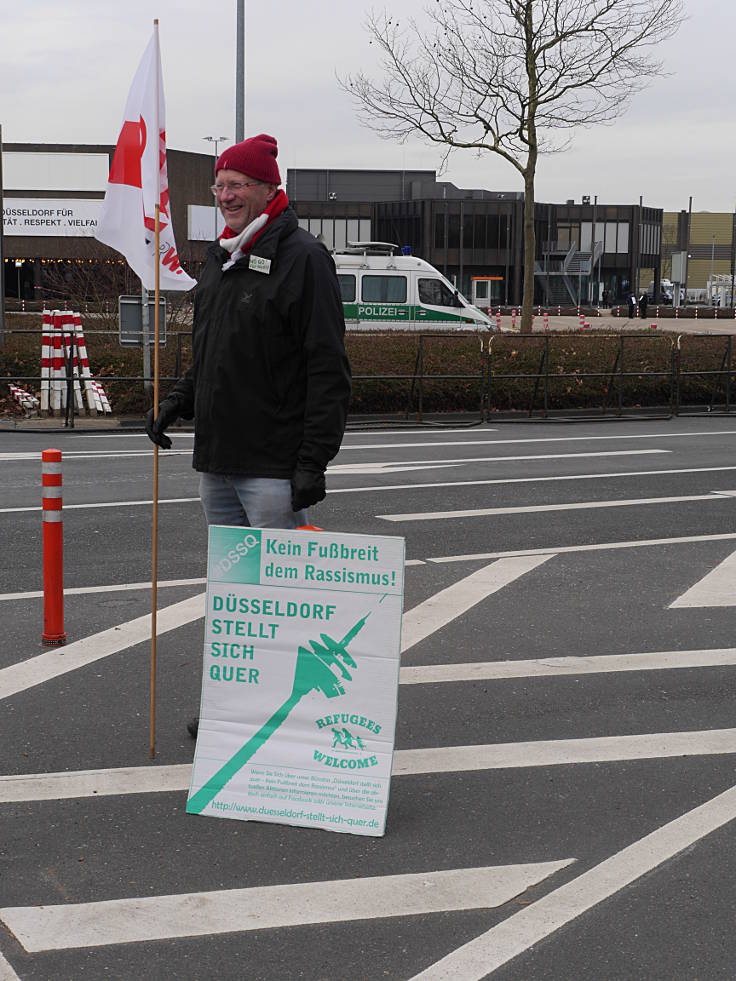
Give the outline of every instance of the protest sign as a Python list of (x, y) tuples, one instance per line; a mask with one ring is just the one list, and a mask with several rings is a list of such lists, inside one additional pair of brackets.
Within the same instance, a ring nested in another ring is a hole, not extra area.
[(402, 538), (221, 526), (209, 529), (208, 582), (200, 721), (187, 812), (211, 816), (282, 823), (376, 836), (384, 834), (392, 763), (398, 689), (405, 542)]

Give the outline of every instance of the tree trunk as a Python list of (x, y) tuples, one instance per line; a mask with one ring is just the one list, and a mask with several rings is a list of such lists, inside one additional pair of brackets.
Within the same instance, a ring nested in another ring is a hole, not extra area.
[(522, 333), (532, 333), (534, 289), (535, 281), (534, 272), (536, 247), (534, 217), (535, 206), (534, 187), (538, 149), (536, 131), (537, 89), (537, 70), (535, 44), (534, 12), (532, 0), (526, 0), (523, 20), (526, 54), (526, 67), (529, 96), (526, 124), (526, 141), (528, 148), (526, 166), (524, 170), (525, 193), (524, 208), (524, 277), (521, 325), (520, 329)]
[(534, 175), (536, 159), (532, 163), (532, 156), (530, 152), (525, 175), (525, 188), (523, 234), (524, 262), (523, 260), (524, 274), (521, 321), (520, 329), (521, 333), (531, 333), (532, 327), (534, 290), (534, 275), (536, 244), (534, 217), (535, 202), (534, 197)]

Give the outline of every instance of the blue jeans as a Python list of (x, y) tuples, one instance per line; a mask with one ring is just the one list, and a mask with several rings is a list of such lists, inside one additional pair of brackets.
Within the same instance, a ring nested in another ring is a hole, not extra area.
[(307, 508), (294, 513), (291, 506), (291, 483), (286, 479), (249, 477), (245, 476), (200, 473), (200, 496), (208, 525), (212, 524), (292, 529), (309, 523)]

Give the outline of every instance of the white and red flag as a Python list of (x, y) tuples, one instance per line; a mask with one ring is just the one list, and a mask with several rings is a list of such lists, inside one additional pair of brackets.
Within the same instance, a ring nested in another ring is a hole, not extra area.
[(137, 69), (126, 103), (123, 122), (110, 170), (103, 208), (95, 236), (98, 240), (122, 253), (147, 290), (153, 291), (155, 287), (155, 205), (160, 204), (159, 239), (160, 289), (165, 290), (188, 290), (197, 283), (181, 269), (171, 222), (166, 159), (165, 106), (160, 55), (157, 34), (156, 29)]

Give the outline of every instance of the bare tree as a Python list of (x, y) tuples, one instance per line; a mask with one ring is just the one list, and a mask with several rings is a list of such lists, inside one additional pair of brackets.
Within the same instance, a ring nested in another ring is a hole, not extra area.
[(535, 262), (534, 193), (538, 155), (568, 148), (574, 128), (612, 121), (623, 112), (631, 96), (662, 70), (654, 54), (657, 45), (674, 34), (684, 18), (682, 0), (437, 0), (425, 9), (430, 24), (425, 30), (412, 19), (406, 29), (386, 12), (368, 17), (367, 30), (380, 51), (383, 77), (376, 82), (361, 72), (341, 80), (342, 87), (353, 95), (362, 121), (385, 138), (403, 142), (412, 134), (446, 147), (443, 165), (453, 150), (466, 149), (497, 154), (514, 166), (524, 180), (524, 277), (522, 330), (531, 331)]

